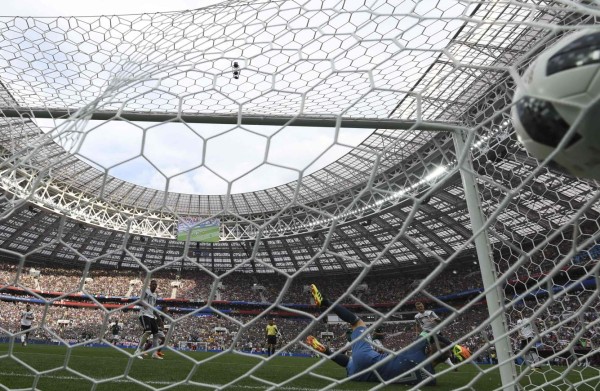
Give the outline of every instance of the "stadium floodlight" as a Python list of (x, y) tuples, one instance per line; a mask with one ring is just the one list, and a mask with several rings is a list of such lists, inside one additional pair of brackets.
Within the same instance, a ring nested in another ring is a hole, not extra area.
[(428, 182), (432, 181), (445, 174), (447, 170), (447, 168), (443, 166), (438, 166), (428, 174), (425, 177), (423, 181)]
[[(321, 319), (342, 321), (309, 305), (311, 277), (331, 281), (341, 304), (352, 303), (375, 327), (412, 322), (417, 300), (446, 315), (436, 329), (460, 329), (453, 342), (472, 347), (472, 357), (460, 363), (463, 379), (444, 388), (493, 390), (598, 389), (597, 353), (580, 341), (597, 342), (598, 282), (600, 250), (600, 192), (597, 181), (573, 177), (548, 160), (538, 162), (517, 141), (511, 119), (514, 91), (526, 81), (525, 69), (547, 48), (566, 35), (586, 28), (600, 31), (598, 3), (586, 1), (355, 0), (351, 1), (241, 0), (183, 12), (89, 17), (0, 17), (0, 260), (0, 304), (25, 300), (39, 307), (35, 332), (62, 347), (61, 367), (31, 364), (13, 342), (20, 332), (0, 318), (0, 329), (11, 345), (2, 358), (15, 367), (4, 372), (8, 388), (22, 388), (22, 378), (32, 379), (32, 388), (63, 375), (92, 389), (133, 385), (154, 388), (181, 387), (283, 389), (335, 389), (347, 386), (343, 373), (324, 376), (326, 356), (296, 369), (285, 378), (267, 372), (273, 360), (258, 354), (251, 334), (262, 335), (264, 318), (276, 316), (289, 326), (299, 319), (307, 319), (299, 332), (286, 334), (280, 350), (308, 354), (305, 333), (336, 338), (337, 334), (321, 328)], [(140, 298), (154, 279), (172, 296), (155, 309), (164, 315), (169, 357), (178, 359), (187, 372), (155, 380), (156, 371), (136, 372), (139, 357), (126, 346), (109, 346), (121, 366), (111, 373), (81, 368), (74, 350), (92, 343), (104, 343), (109, 322), (117, 318), (131, 323), (131, 311), (146, 307)], [(292, 163), (295, 145), (273, 152), (286, 131), (306, 132), (316, 126), (324, 149)], [(210, 369), (226, 353), (197, 356), (193, 351), (217, 348), (257, 363), (251, 370), (231, 371), (214, 381)], [(74, 337), (68, 334), (71, 323), (53, 310), (81, 305), (94, 309), (95, 329)], [(175, 240), (179, 224), (212, 220), (219, 240), (208, 243)], [(285, 172), (295, 179), (282, 185), (240, 193), (241, 185)], [(193, 183), (220, 183), (220, 194), (173, 191)], [(204, 318), (218, 324), (197, 329), (220, 330), (208, 342), (200, 341), (188, 325), (201, 325)], [(154, 189), (118, 178), (124, 170), (149, 180)], [(391, 340), (402, 351), (414, 337), (411, 329)], [(317, 171), (310, 171), (336, 150), (343, 156)], [(238, 171), (225, 169), (227, 158), (245, 157)], [(537, 328), (534, 337), (523, 338), (524, 318)], [(48, 281), (64, 282), (65, 292), (46, 291)], [(259, 148), (237, 143), (239, 134), (258, 141)], [(356, 143), (355, 129), (372, 129), (362, 142)], [(447, 381), (446, 371), (432, 375), (441, 384)], [(105, 146), (94, 158), (86, 150)], [(380, 278), (392, 288), (378, 291)], [(188, 155), (192, 163), (182, 164), (179, 156)], [(110, 285), (116, 275), (123, 287)], [(395, 286), (389, 275), (403, 282)], [(515, 366), (524, 358), (530, 365)], [(586, 61), (597, 61), (596, 51)]]

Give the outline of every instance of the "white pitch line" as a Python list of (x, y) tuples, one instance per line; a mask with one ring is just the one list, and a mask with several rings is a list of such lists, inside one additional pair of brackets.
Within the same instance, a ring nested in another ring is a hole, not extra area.
[[(67, 380), (80, 380), (89, 381), (86, 379), (70, 376), (64, 376), (42, 375), (41, 378), (44, 379)], [(11, 372), (0, 372), (0, 376), (23, 377), (33, 377), (36, 375), (28, 374), (22, 374)], [(313, 388), (285, 387), (278, 387), (279, 390), (300, 391), (313, 391), (317, 389)], [(260, 390), (261, 389), (267, 389), (268, 387), (240, 385), (234, 385), (233, 388), (254, 389)], [(178, 382), (158, 381), (143, 381), (147, 384), (166, 385), (174, 384)], [(120, 379), (107, 382), (102, 382), (102, 384), (109, 383), (134, 383), (133, 381), (125, 379)], [(222, 387), (222, 384), (205, 384), (210, 387)], [(342, 391), (345, 389), (331, 389), (334, 391)]]

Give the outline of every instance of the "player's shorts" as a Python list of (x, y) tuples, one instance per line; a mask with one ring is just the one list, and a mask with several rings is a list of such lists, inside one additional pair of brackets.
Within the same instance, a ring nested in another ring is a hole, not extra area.
[(31, 329), (31, 325), (21, 325), (21, 331), (28, 331), (28, 334), (30, 329)]
[(451, 341), (439, 332), (434, 333), (430, 331), (422, 331), (419, 336), (429, 341), (429, 343), (436, 343), (436, 338), (441, 344), (441, 348), (451, 345), (453, 345), (453, 342)]
[(277, 342), (277, 337), (274, 335), (270, 335), (268, 336), (267, 337), (267, 343), (275, 345)]
[(140, 316), (139, 319), (144, 331), (145, 332), (150, 331), (152, 335), (157, 334), (158, 334), (159, 331), (157, 323), (155, 318), (150, 317), (146, 316)]
[[(520, 341), (520, 345), (519, 349), (521, 350), (525, 349), (525, 347), (534, 339), (532, 338), (528, 338), (524, 339), (521, 339)], [(534, 347), (535, 349), (535, 346)]]
[(117, 335), (113, 334), (112, 336), (112, 340), (115, 341), (119, 341), (120, 339), (120, 335), (116, 334)]

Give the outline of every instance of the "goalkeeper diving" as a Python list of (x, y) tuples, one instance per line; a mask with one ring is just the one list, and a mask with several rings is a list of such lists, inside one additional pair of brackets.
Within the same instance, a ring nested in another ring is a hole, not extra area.
[[(373, 382), (390, 381), (397, 384), (416, 385), (436, 385), (434, 366), (446, 360), (450, 353), (444, 350), (447, 345), (432, 338), (419, 338), (406, 349), (397, 353), (380, 353), (375, 350), (370, 335), (363, 335), (367, 329), (366, 324), (356, 315), (341, 305), (332, 306), (330, 301), (323, 296), (314, 283), (311, 287), (311, 293), (316, 305), (324, 309), (330, 308), (342, 320), (351, 325), (352, 354), (350, 358), (341, 352), (334, 353), (313, 336), (307, 337), (306, 343), (315, 350), (326, 355), (340, 366), (346, 368), (347, 376), (356, 381)], [(454, 345), (452, 350), (460, 361), (468, 358), (468, 351), (464, 349), (453, 349), (458, 345)]]

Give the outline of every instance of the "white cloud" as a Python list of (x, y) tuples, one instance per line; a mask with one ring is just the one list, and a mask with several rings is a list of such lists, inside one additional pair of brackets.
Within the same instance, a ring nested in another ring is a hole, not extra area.
[(158, 172), (147, 160), (142, 157), (138, 157), (136, 158), (114, 167), (108, 171), (109, 175), (129, 181), (136, 184), (142, 184), (147, 187), (162, 190), (166, 189), (166, 177)]
[(207, 141), (206, 165), (230, 181), (248, 172), (263, 163), (266, 151), (267, 140), (266, 137), (258, 136), (237, 128)]
[[(140, 185), (165, 191), (169, 177), (168, 191), (197, 194), (225, 194), (230, 180), (233, 193), (247, 192), (273, 187), (299, 179), (301, 169), (305, 176), (335, 161), (361, 142), (371, 133), (372, 129), (339, 129), (338, 138), (344, 145), (334, 143), (335, 129), (324, 128), (252, 126), (246, 128), (227, 125), (164, 123), (113, 121), (90, 121), (76, 133), (72, 134), (64, 146), (69, 147), (81, 143), (76, 151), (79, 157), (101, 170), (108, 170), (109, 175)], [(38, 119), (37, 124), (46, 132), (68, 129), (64, 121), (57, 121)], [(270, 136), (271, 141), (266, 162), (267, 141)], [(208, 151), (203, 161), (203, 143)], [(57, 137), (57, 143), (66, 139)], [(248, 128), (260, 135), (249, 132)]]
[(296, 180), (300, 177), (298, 171), (291, 170), (266, 164), (263, 164), (257, 169), (232, 183), (232, 193), (241, 193), (256, 190), (269, 188)]
[[(109, 168), (113, 166), (126, 161), (140, 155), (142, 150), (141, 145), (143, 137), (143, 129), (129, 122), (117, 121), (106, 122), (94, 121), (90, 121), (91, 128), (85, 133), (78, 153), (93, 161), (100, 166), (104, 168)], [(103, 151), (98, 154), (97, 151)]]
[(171, 179), (169, 190), (173, 192), (176, 192), (192, 194), (225, 194), (227, 191), (227, 182), (217, 176), (205, 168), (203, 167), (196, 170), (180, 175), (176, 176)]
[(310, 128), (286, 127), (272, 137), (269, 153), (269, 162), (299, 170), (303, 170), (322, 153), (330, 146), (334, 143), (335, 128)]
[(222, 2), (221, 0), (171, 0), (167, 1), (151, 0), (129, 0), (127, 1), (119, 0), (83, 1), (79, 0), (54, 0), (50, 1), (42, 0), (3, 0), (0, 14), (4, 16), (80, 16), (105, 15), (132, 14), (187, 10), (201, 8)]
[(145, 135), (145, 139), (143, 147), (143, 155), (154, 164), (156, 165), (159, 170), (167, 176), (176, 175), (202, 165), (204, 143), (203, 139), (186, 127), (180, 124), (167, 123), (147, 128)]
[(304, 174), (304, 175), (308, 175), (336, 161), (340, 159), (339, 158), (352, 150), (352, 148), (347, 147), (334, 144), (321, 156), (308, 167)]

